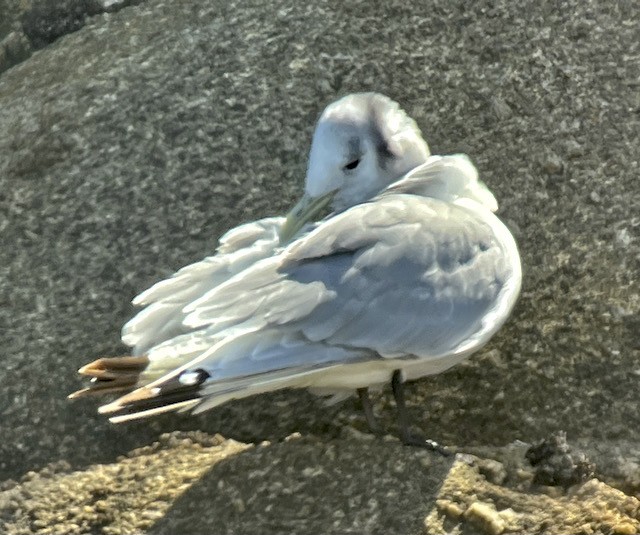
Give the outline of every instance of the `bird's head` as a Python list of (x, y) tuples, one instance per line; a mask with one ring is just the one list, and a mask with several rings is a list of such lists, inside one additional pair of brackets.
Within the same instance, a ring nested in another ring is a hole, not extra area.
[(292, 209), (280, 234), (282, 244), (288, 241), (306, 222), (313, 221), (328, 207), (336, 213), (367, 200), (417, 166), (425, 162), (429, 155), (429, 148), (415, 122), (392, 99), (376, 93), (358, 93), (349, 95), (329, 105), (323, 112), (317, 124), (313, 137), (305, 182), (305, 194), (298, 204)]

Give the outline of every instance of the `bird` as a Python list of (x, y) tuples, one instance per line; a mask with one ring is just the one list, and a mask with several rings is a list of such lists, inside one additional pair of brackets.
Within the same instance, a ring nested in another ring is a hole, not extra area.
[(146, 307), (123, 327), (122, 341), (133, 349), (131, 356), (102, 358), (80, 368), (79, 373), (92, 379), (90, 385), (69, 397), (115, 392), (122, 395), (98, 409), (116, 423), (172, 411), (202, 413), (229, 401), (283, 389), (307, 389), (334, 402), (356, 394), (360, 399), (369, 428), (379, 432), (368, 391), (391, 384), (396, 403), (401, 440), (406, 444), (426, 446), (446, 453), (446, 449), (410, 430), (404, 391), (405, 382), (445, 371), (482, 348), (508, 319), (520, 293), (522, 274), (520, 258), (513, 235), (495, 213), (499, 205), (466, 154), (433, 156), (416, 122), (395, 101), (379, 93), (352, 93), (328, 105), (319, 117), (311, 142), (303, 197), (285, 217), (267, 218), (235, 227), (221, 238), (215, 255), (184, 268), (136, 297), (132, 303)]

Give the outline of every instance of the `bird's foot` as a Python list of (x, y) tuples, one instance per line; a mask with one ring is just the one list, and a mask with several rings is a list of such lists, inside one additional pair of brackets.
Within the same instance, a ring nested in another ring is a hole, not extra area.
[(435, 441), (430, 439), (425, 438), (419, 434), (408, 431), (401, 432), (400, 438), (403, 444), (410, 446), (423, 448), (438, 453), (443, 456), (448, 457), (454, 454), (453, 452)]
[(373, 434), (377, 436), (382, 436), (386, 433), (383, 428), (376, 419), (373, 410), (373, 406), (369, 396), (367, 388), (361, 388), (357, 390), (357, 392), (360, 399), (369, 430)]

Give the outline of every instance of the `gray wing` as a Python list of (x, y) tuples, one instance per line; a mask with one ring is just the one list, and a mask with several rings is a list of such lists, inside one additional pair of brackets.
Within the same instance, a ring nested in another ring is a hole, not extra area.
[[(228, 329), (246, 328), (255, 332), (264, 329), (300, 334), (313, 343), (359, 349), (385, 357), (407, 356), (438, 357), (468, 346), (470, 339), (482, 344), (500, 326), (515, 301), (520, 282), (519, 260), (511, 235), (495, 216), (479, 205), (460, 206), (433, 199), (401, 194), (382, 197), (372, 202), (356, 206), (328, 220), (305, 237), (298, 240), (278, 256), (261, 262), (224, 283), (187, 307), (185, 324), (192, 328), (204, 326), (218, 337)], [(272, 357), (277, 369), (277, 355), (275, 351)]]
[(493, 212), (497, 211), (498, 207), (497, 201), (485, 184), (478, 179), (478, 171), (467, 156), (462, 154), (443, 156), (432, 156), (423, 164), (416, 167), (399, 180), (387, 188), (381, 195), (405, 193), (438, 199), (452, 203), (461, 198), (472, 199)]
[(209, 291), (263, 258), (271, 256), (280, 248), (278, 232), (285, 219), (281, 217), (272, 217), (241, 225), (229, 231), (220, 238), (216, 254), (179, 270), (171, 277), (157, 283), (134, 299), (132, 304), (146, 307), (127, 323), (122, 330), (122, 341), (132, 347), (134, 356), (145, 353), (149, 348), (187, 332), (183, 324), (185, 316), (183, 308)]

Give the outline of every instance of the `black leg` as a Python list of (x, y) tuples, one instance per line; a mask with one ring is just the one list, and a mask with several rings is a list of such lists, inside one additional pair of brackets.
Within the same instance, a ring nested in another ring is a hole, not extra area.
[(372, 404), (368, 392), (368, 388), (358, 388), (357, 391), (369, 429), (373, 434), (381, 435), (383, 433), (382, 429), (377, 422), (374, 414)]
[(404, 384), (402, 380), (400, 370), (395, 370), (392, 377), (392, 389), (397, 409), (399, 428), (400, 426), (400, 439), (404, 444), (414, 446), (425, 448), (435, 451), (445, 456), (451, 455), (451, 452), (433, 440), (427, 439), (412, 433), (409, 428), (409, 422), (406, 407), (404, 392)]

